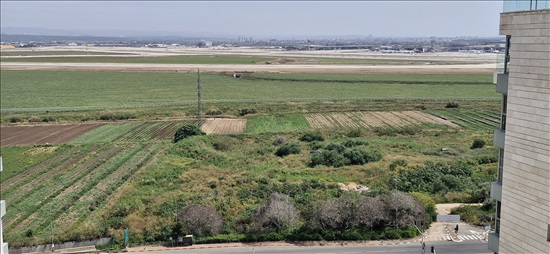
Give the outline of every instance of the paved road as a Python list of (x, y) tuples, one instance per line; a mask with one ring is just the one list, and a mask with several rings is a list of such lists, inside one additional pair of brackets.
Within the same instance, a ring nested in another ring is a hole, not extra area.
[[(132, 253), (167, 254), (174, 254), (178, 253), (193, 254), (205, 254), (224, 253), (231, 254), (235, 253), (254, 254), (271, 254), (290, 253), (333, 254), (356, 254), (379, 253), (423, 253), (419, 243), (411, 243), (402, 245), (354, 246), (265, 246), (257, 246), (230, 248), (202, 249), (172, 250), (137, 252)], [(487, 244), (480, 242), (469, 242), (457, 243), (444, 241), (430, 243), (435, 246), (435, 251), (440, 254), (449, 253), (466, 253), (470, 254), (493, 253), (487, 249)], [(426, 245), (426, 254), (430, 253), (430, 249), (431, 245)]]

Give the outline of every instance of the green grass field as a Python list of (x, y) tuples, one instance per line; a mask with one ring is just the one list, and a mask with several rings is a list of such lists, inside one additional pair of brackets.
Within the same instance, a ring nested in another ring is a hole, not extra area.
[(311, 129), (309, 124), (303, 115), (291, 114), (292, 115), (274, 116), (264, 116), (256, 117), (248, 119), (245, 131), (245, 133), (253, 133), (276, 132), (287, 132), (308, 130)]
[[(202, 74), (201, 78), (202, 82), (202, 98), (205, 103), (214, 103), (227, 102), (234, 103), (308, 101), (393, 99), (448, 100), (497, 100), (501, 97), (495, 91), (495, 86), (488, 82), (490, 75), (378, 75), (374, 74), (362, 75), (329, 74), (316, 77), (309, 74), (293, 74), (293, 80), (286, 74), (253, 75), (252, 78), (239, 79), (217, 74)], [(197, 75), (189, 73), (100, 72), (69, 71), (1, 71), (2, 78), (1, 89), (1, 112), (89, 110), (183, 105), (197, 103)]]

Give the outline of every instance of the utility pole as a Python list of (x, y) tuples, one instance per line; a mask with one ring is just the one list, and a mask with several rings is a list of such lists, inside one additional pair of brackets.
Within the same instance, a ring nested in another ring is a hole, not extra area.
[(201, 86), (200, 73), (200, 69), (198, 69), (198, 127), (201, 128), (202, 126), (202, 108), (201, 91)]

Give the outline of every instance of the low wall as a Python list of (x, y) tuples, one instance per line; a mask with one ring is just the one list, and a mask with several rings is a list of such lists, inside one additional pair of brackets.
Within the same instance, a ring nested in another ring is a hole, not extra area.
[[(111, 240), (111, 238), (102, 238), (97, 240), (92, 240), (77, 242), (68, 242), (60, 244), (55, 244), (54, 250), (60, 250), (64, 249), (84, 247), (93, 246), (102, 246), (108, 244)], [(31, 246), (25, 247), (13, 248), (9, 248), (9, 254), (19, 254), (37, 252), (52, 252), (51, 244), (47, 244), (45, 245)]]

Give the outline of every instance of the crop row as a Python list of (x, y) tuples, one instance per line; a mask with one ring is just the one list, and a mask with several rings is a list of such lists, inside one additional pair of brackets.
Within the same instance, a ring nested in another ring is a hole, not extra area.
[(427, 112), (433, 115), (447, 119), (460, 126), (461, 128), (477, 130), (489, 130), (498, 129), (500, 122), (500, 112), (496, 110), (483, 110), (485, 111), (473, 110), (428, 110)]
[(418, 111), (373, 112), (357, 112), (312, 114), (306, 115), (306, 119), (313, 128), (318, 129), (343, 128), (363, 128), (378, 127), (389, 128), (406, 126), (411, 125), (434, 124), (442, 124), (452, 126), (454, 125), (449, 122)]
[[(6, 231), (21, 232), (28, 231), (31, 227), (20, 227), (30, 222), (34, 222), (46, 218), (51, 208), (48, 204), (62, 194), (68, 189), (71, 190), (75, 188), (74, 184), (87, 175), (102, 167), (103, 165), (123, 151), (122, 147), (104, 146), (96, 149), (90, 149), (82, 150), (75, 156), (79, 159), (70, 164), (63, 164), (52, 169), (49, 174), (44, 174), (35, 186), (31, 185), (24, 188), (18, 188), (18, 191), (25, 192), (26, 194), (15, 199), (10, 202), (10, 211), (6, 216)], [(37, 217), (37, 213), (44, 215)]]
[(139, 142), (155, 140), (167, 140), (172, 139), (177, 129), (185, 124), (194, 123), (197, 121), (189, 120), (183, 120), (181, 121), (161, 121), (137, 123), (134, 122), (121, 124), (108, 124), (88, 132), (70, 141), (69, 143), (74, 144), (97, 143), (120, 142)]

